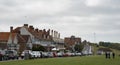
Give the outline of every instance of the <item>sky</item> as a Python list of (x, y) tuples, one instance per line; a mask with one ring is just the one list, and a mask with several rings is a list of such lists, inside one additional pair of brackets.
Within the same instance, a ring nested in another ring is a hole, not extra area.
[(12, 26), (15, 28), (21, 26), (23, 26), (23, 24), (27, 24), (32, 25), (36, 28), (43, 29), (52, 29), (58, 31), (60, 34), (61, 32), (61, 38), (68, 37), (69, 37), (72, 35), (82, 38), (82, 40), (86, 40), (92, 42), (97, 42), (101, 41), (110, 42), (120, 42), (120, 4), (120, 0), (0, 0), (0, 32), (5, 32), (9, 31), (10, 26)]

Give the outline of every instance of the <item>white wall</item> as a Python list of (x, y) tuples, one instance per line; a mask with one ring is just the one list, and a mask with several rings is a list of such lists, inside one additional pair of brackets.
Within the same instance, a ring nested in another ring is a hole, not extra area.
[(12, 38), (10, 33), (9, 38), (7, 43), (10, 44), (12, 43)]
[(20, 34), (23, 35), (30, 35), (30, 36), (32, 40), (32, 42), (36, 41), (34, 39), (34, 37), (26, 28), (22, 27), (20, 30)]
[(18, 42), (17, 36), (16, 35), (13, 41), (13, 43), (17, 44)]

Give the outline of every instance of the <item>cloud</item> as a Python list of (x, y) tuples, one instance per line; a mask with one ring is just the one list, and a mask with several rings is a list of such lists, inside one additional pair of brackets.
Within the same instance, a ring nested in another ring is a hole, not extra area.
[[(93, 33), (95, 32), (96, 34), (97, 42), (102, 40), (107, 41), (120, 42), (118, 38), (119, 38), (119, 36), (120, 30), (119, 32), (120, 24), (120, 3), (119, 5), (120, 1), (118, 0), (73, 0), (33, 0), (9, 0), (11, 1), (0, 0), (0, 15), (1, 13), (0, 20), (0, 31), (9, 31), (9, 27), (12, 26), (14, 26), (14, 28), (18, 26), (22, 26), (25, 22), (36, 27), (34, 28), (45, 29), (43, 28), (50, 29), (48, 28), (52, 29), (57, 30), (61, 33), (61, 37), (64, 38), (64, 37), (74, 35), (78, 37), (82, 37), (82, 39), (85, 39), (93, 42)], [(3, 28), (4, 26), (4, 30)]]
[(100, 0), (86, 0), (85, 2), (86, 6), (91, 6), (89, 7), (95, 6), (99, 6), (100, 5), (102, 1)]

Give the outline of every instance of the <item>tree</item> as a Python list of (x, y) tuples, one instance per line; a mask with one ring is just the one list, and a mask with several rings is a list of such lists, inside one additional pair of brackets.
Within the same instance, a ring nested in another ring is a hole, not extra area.
[(76, 50), (74, 51), (81, 52), (84, 46), (82, 43), (80, 44), (76, 44), (74, 48)]
[(116, 43), (108, 42), (99, 42), (99, 45), (102, 46), (115, 49), (120, 50), (120, 43)]

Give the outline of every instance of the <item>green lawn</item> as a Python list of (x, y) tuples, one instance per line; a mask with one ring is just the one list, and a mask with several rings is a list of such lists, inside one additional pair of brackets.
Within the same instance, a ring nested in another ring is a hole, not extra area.
[(115, 59), (105, 59), (105, 57), (103, 56), (85, 56), (81, 57), (72, 57), (58, 58), (53, 58), (41, 59), (27, 60), (12, 61), (6, 61), (8, 62), (4, 61), (6, 62), (0, 62), (0, 65), (120, 65), (120, 57), (116, 57)]

